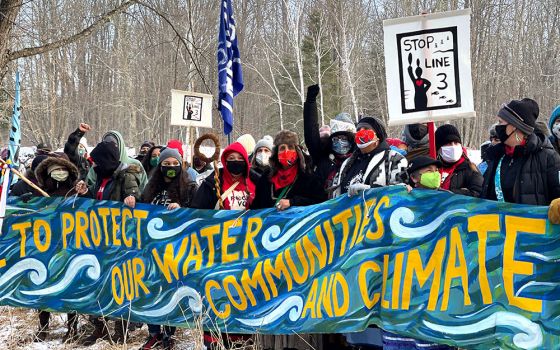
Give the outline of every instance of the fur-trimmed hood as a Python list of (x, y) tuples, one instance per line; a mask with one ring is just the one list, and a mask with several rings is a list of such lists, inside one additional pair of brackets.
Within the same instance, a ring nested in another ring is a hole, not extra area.
[(39, 186), (44, 187), (47, 183), (50, 177), (48, 173), (48, 168), (54, 165), (59, 165), (65, 168), (69, 171), (69, 178), (64, 182), (72, 184), (79, 179), (79, 171), (77, 167), (72, 163), (68, 160), (62, 157), (53, 157), (49, 156), (38, 165), (35, 171), (35, 176), (38, 182)]

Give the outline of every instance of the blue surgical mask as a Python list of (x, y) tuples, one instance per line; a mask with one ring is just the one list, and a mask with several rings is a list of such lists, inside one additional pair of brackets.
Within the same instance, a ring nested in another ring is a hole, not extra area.
[(351, 149), (351, 145), (349, 141), (348, 140), (340, 139), (335, 139), (332, 144), (332, 148), (334, 152), (340, 155), (348, 154), (349, 153)]

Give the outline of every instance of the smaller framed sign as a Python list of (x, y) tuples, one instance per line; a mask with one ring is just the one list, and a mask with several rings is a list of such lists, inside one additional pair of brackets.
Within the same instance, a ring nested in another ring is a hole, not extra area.
[(205, 94), (178, 90), (172, 90), (171, 111), (171, 125), (211, 128), (212, 126), (212, 107), (213, 95)]

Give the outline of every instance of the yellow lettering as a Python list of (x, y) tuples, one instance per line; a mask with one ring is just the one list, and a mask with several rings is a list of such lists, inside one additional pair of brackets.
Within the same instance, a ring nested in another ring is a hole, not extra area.
[(281, 280), (285, 280), (287, 287), (287, 291), (292, 291), (292, 279), (284, 262), (283, 256), (283, 252), (281, 252), (277, 255), (273, 268), (270, 257), (264, 261), (264, 274), (267, 280), (269, 285), (272, 292), (273, 297), (278, 297), (278, 291), (275, 283), (272, 277), (273, 276)]
[[(48, 250), (51, 244), (51, 229), (49, 223), (44, 220), (39, 219), (34, 222), (33, 226), (34, 236), (34, 242), (39, 252), (44, 252)], [(45, 236), (45, 244), (42, 243), (40, 237), (41, 229), (43, 229)]]
[[(237, 281), (234, 276), (229, 275), (224, 278), (223, 283), (224, 289), (232, 305), (237, 309), (241, 311), (246, 310), (248, 306), (247, 299), (244, 293), (242, 288)], [(240, 300), (237, 302), (231, 292), (229, 287), (230, 285), (234, 288)]]
[(24, 222), (22, 223), (13, 224), (12, 226), (12, 230), (18, 230), (20, 234), (21, 238), (20, 245), (20, 257), (22, 258), (26, 256), (26, 248), (25, 250), (26, 244), (26, 230), (32, 226), (31, 222)]
[[(450, 236), (449, 255), (446, 267), (443, 295), (441, 310), (446, 312), (448, 305), (451, 285), (453, 278), (461, 278), (461, 282), (463, 290), (464, 300), (464, 305), (470, 305), (471, 303), (468, 288), (468, 275), (467, 266), (460, 234), (456, 226), (451, 231)], [(459, 265), (457, 266), (457, 261), (458, 259)]]
[(365, 261), (360, 267), (358, 277), (359, 290), (365, 305), (368, 309), (372, 309), (374, 305), (378, 303), (380, 299), (380, 293), (374, 293), (373, 298), (370, 298), (369, 293), (369, 286), (367, 282), (367, 272), (371, 270), (371, 271), (376, 272), (380, 272), (381, 270), (379, 266), (376, 262), (372, 261)]
[(115, 246), (121, 246), (121, 241), (117, 236), (119, 228), (120, 228), (118, 224), (117, 219), (121, 214), (121, 212), (119, 208), (111, 208), (110, 211), (111, 211), (112, 227), (112, 231), (113, 243), (111, 243)]
[(244, 243), (243, 248), (243, 259), (249, 259), (249, 249), (250, 249), (253, 257), (258, 259), (259, 255), (254, 240), (259, 233), (262, 227), (262, 219), (257, 217), (250, 217), (247, 222), (248, 230), (246, 234)]
[(397, 253), (395, 259), (395, 263), (393, 275), (392, 298), (392, 309), (399, 309), (399, 301), (401, 285), (402, 271), (404, 255), (403, 251), (401, 253)]
[(318, 289), (318, 282), (316, 278), (312, 283), (312, 286), (310, 287), (309, 294), (306, 300), (303, 310), (301, 318), (305, 318), (307, 314), (307, 310), (310, 310), (310, 317), (313, 318), (317, 318), (316, 312), (316, 308)]
[[(334, 309), (334, 313), (335, 317), (340, 317), (345, 316), (347, 312), (349, 307), (349, 291), (347, 282), (341, 272), (336, 272), (334, 279), (333, 294), (334, 304), (333, 302)], [(341, 300), (338, 293), (339, 289), (338, 286), (342, 292), (342, 305), (340, 302)]]
[(349, 219), (352, 219), (353, 214), (351, 209), (346, 209), (333, 217), (332, 220), (335, 225), (342, 224), (342, 240), (340, 252), (339, 257), (341, 257), (344, 255), (348, 238), (350, 231)]
[(500, 218), (498, 214), (486, 214), (484, 215), (479, 215), (468, 218), (468, 228), (469, 232), (476, 232), (478, 236), (478, 263), (479, 271), (478, 275), (479, 285), (484, 304), (491, 304), (493, 300), (487, 274), (486, 259), (486, 253), (488, 232), (500, 232)]
[(126, 234), (126, 223), (127, 219), (132, 218), (133, 218), (133, 216), (132, 212), (129, 208), (125, 208), (122, 210), (121, 225), (121, 232), (123, 241), (126, 247), (131, 248), (133, 244), (133, 239), (131, 238), (129, 239)]
[(208, 302), (211, 308), (217, 317), (224, 319), (228, 318), (231, 312), (231, 306), (228, 304), (225, 305), (224, 310), (225, 311), (221, 311), (217, 310), (212, 298), (211, 291), (213, 289), (217, 289), (221, 290), (222, 289), (219, 284), (219, 283), (213, 280), (208, 280), (205, 286), (205, 294), (208, 300)]
[(215, 257), (215, 249), (214, 236), (218, 234), (220, 231), (220, 225), (212, 225), (214, 226), (207, 227), (200, 230), (200, 232), (201, 236), (206, 238), (208, 243), (208, 261), (206, 267), (210, 267), (214, 265)]
[(172, 283), (171, 273), (177, 281), (179, 279), (178, 270), (178, 265), (180, 261), (184, 255), (186, 251), (186, 247), (188, 242), (188, 237), (185, 237), (182, 241), (177, 255), (176, 256), (171, 242), (166, 245), (165, 252), (162, 259), (159, 254), (156, 248), (153, 248), (152, 253), (154, 257), (156, 263), (160, 270), (164, 275), (168, 283)]
[(231, 245), (235, 244), (237, 240), (235, 236), (229, 236), (229, 231), (230, 227), (236, 225), (237, 220), (229, 220), (223, 224), (222, 241), (222, 258), (221, 262), (224, 263), (237, 261), (239, 258), (239, 253), (228, 253), (228, 249)]
[(251, 277), (249, 274), (249, 271), (246, 269), (242, 272), (241, 281), (242, 286), (252, 306), (256, 306), (256, 299), (251, 289), (251, 288), (255, 289), (260, 286), (260, 287), (263, 292), (266, 301), (270, 300), (270, 294), (266, 285), (262, 272), (262, 261), (259, 261), (256, 266)]
[(196, 234), (191, 234), (191, 241), (189, 253), (183, 265), (182, 273), (184, 277), (187, 275), (189, 266), (191, 261), (195, 262), (194, 266), (195, 271), (200, 270), (202, 266), (202, 250), (198, 238)]
[(384, 196), (379, 201), (376, 206), (374, 210), (374, 219), (376, 223), (377, 229), (374, 233), (370, 229), (366, 234), (366, 238), (371, 241), (379, 239), (383, 237), (384, 233), (384, 228), (383, 221), (379, 213), (381, 206), (388, 207), (390, 203), (389, 198), (390, 197)]
[(148, 216), (149, 212), (144, 210), (134, 210), (133, 213), (134, 217), (137, 221), (137, 249), (141, 249), (141, 233), (142, 231), (141, 226), (142, 220), (146, 219)]
[(62, 227), (62, 248), (65, 249), (67, 248), (68, 244), (67, 240), (67, 236), (74, 231), (74, 217), (72, 214), (68, 213), (62, 213), (61, 217)]

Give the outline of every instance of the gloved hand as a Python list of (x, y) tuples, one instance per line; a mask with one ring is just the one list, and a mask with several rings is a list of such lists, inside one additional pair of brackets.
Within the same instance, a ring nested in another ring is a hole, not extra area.
[(553, 224), (560, 224), (560, 198), (559, 198), (552, 201), (549, 207), (548, 213), (548, 217), (549, 221)]
[(371, 187), (372, 186), (360, 183), (356, 183), (351, 185), (348, 187), (348, 196), (354, 196), (360, 194), (362, 191), (370, 189)]
[(316, 98), (320, 92), (320, 88), (319, 85), (315, 84), (316, 85), (312, 85), (307, 88), (307, 97), (306, 101), (309, 102), (315, 102), (316, 100)]

